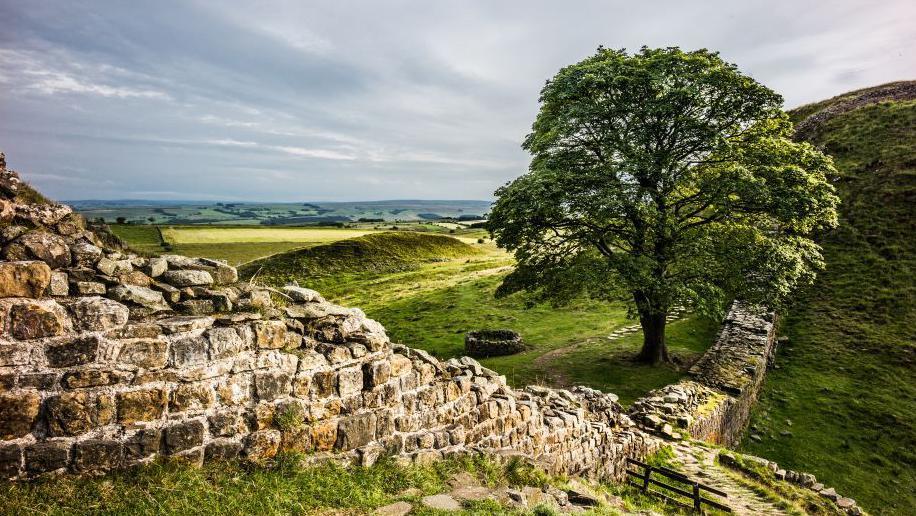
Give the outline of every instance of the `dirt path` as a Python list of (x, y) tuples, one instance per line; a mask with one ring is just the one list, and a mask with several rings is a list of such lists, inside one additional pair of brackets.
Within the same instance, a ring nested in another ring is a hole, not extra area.
[(716, 451), (694, 443), (677, 443), (672, 446), (677, 461), (681, 464), (678, 470), (699, 482), (718, 489), (728, 494), (727, 500), (722, 501), (732, 509), (736, 515), (785, 515), (789, 513), (770, 502), (743, 485), (736, 480), (736, 474), (715, 463)]

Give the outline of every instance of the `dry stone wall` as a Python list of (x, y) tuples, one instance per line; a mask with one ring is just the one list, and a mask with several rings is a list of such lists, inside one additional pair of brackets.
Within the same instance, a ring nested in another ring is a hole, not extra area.
[(750, 412), (765, 378), (767, 367), (775, 348), (775, 314), (736, 302), (732, 305), (712, 346), (691, 368), (686, 379), (650, 392), (647, 396), (638, 400), (631, 406), (630, 415), (644, 428), (658, 435), (676, 439), (687, 437), (728, 446), (736, 445), (746, 426)]
[(428, 461), (453, 454), (481, 452), (524, 456), (553, 472), (621, 480), (627, 457), (643, 457), (656, 449), (660, 441), (638, 429), (612, 396), (586, 388), (559, 390), (536, 387), (511, 389), (503, 377), (467, 357), (441, 362), (423, 351), (391, 343), (382, 327), (358, 310), (327, 303), (317, 292), (291, 285), (272, 297), (268, 290), (238, 281), (235, 269), (219, 261), (175, 256), (144, 258), (105, 243), (111, 240), (90, 229), (69, 207), (41, 201), (5, 164), (0, 153), (0, 418), (0, 478), (21, 478), (59, 472), (97, 472), (147, 462), (158, 456), (180, 457), (193, 463), (238, 457), (261, 461), (285, 449), (307, 452), (312, 459), (371, 464), (385, 453), (413, 461)]

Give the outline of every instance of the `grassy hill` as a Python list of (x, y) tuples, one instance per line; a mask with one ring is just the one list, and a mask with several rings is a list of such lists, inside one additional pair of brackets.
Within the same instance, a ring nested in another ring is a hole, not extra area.
[(332, 276), (341, 277), (354, 274), (360, 275), (398, 272), (416, 268), (420, 263), (475, 255), (481, 253), (471, 245), (457, 239), (441, 235), (413, 232), (386, 232), (347, 239), (306, 249), (296, 250), (246, 264), (240, 272), (243, 278), (257, 273), (262, 281), (281, 284), (306, 277), (313, 281)]
[(916, 283), (913, 278), (916, 267), (916, 82), (901, 82), (853, 92), (793, 111), (799, 136), (833, 155), (840, 175), (833, 180), (842, 199), (840, 227), (821, 238), (828, 267), (813, 286), (801, 294), (784, 321), (781, 332), (790, 339), (778, 350), (777, 369), (771, 372), (748, 434), (742, 446), (746, 451), (773, 459), (785, 466), (815, 473), (822, 481), (859, 500), (866, 509), (878, 514), (916, 514)]

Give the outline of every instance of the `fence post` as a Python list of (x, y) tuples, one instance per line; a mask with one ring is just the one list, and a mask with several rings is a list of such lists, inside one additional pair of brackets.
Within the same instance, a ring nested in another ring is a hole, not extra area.
[(693, 486), (693, 493), (694, 509), (697, 513), (701, 513), (701, 502), (699, 482), (695, 482)]
[(650, 475), (652, 470), (652, 466), (648, 466), (645, 468), (645, 472), (643, 480), (643, 490), (644, 492), (648, 492), (649, 482)]

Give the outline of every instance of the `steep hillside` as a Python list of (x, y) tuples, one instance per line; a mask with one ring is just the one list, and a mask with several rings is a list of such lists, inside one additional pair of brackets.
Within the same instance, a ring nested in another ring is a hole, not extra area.
[(870, 512), (886, 514), (916, 514), (916, 363), (916, 285), (913, 277), (916, 266), (916, 101), (916, 82), (900, 82), (850, 93), (793, 111), (800, 136), (834, 156), (839, 173), (834, 182), (842, 199), (840, 228), (821, 238), (828, 266), (811, 288), (802, 293), (785, 320), (782, 333), (789, 338), (778, 354), (778, 370), (773, 370), (743, 447), (750, 452), (817, 474), (818, 478), (857, 498)]
[(240, 271), (244, 278), (256, 274), (259, 278), (270, 283), (283, 283), (304, 278), (315, 279), (340, 274), (383, 273), (409, 270), (421, 263), (442, 259), (476, 255), (478, 251), (473, 246), (451, 237), (413, 232), (384, 232), (339, 241), (328, 244), (281, 254), (246, 264)]

